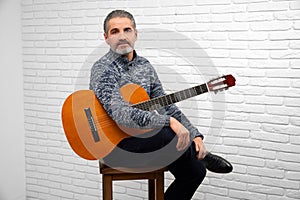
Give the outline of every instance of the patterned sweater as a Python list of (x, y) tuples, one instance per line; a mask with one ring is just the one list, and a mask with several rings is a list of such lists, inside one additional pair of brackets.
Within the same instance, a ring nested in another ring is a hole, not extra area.
[(158, 129), (169, 125), (171, 116), (175, 118), (179, 121), (189, 130), (191, 138), (192, 139), (196, 136), (203, 137), (201, 133), (194, 127), (178, 108), (175, 104), (171, 105), (156, 111), (147, 111), (136, 108), (132, 106), (127, 102), (124, 101), (120, 93), (120, 88), (126, 84), (133, 83), (140, 85), (147, 93), (150, 99), (161, 96), (166, 94), (163, 89), (162, 85), (155, 70), (148, 60), (142, 57), (137, 55), (134, 50), (134, 57), (132, 61), (130, 61), (126, 58), (110, 50), (110, 51), (96, 62), (91, 69), (90, 84), (90, 89), (94, 91), (95, 94), (110, 117), (119, 125), (133, 128), (148, 129)]

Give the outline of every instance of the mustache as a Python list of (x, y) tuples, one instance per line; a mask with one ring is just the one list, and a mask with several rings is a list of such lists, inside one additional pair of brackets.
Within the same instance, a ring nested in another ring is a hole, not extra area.
[(117, 46), (124, 44), (126, 44), (130, 45), (130, 43), (126, 40), (121, 40), (123, 41), (119, 41), (117, 44)]

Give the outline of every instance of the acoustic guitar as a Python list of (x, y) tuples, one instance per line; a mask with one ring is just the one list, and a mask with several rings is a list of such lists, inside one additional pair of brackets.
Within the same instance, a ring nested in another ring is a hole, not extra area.
[[(114, 120), (108, 115), (97, 98), (92, 90), (79, 90), (68, 96), (63, 105), (62, 110), (62, 122), (65, 134), (70, 145), (76, 154), (85, 159), (90, 160), (97, 160), (103, 158), (111, 152), (122, 139), (136, 135), (143, 134), (145, 131), (141, 129), (132, 129), (118, 126)], [(211, 91), (217, 92), (228, 88), (235, 85), (235, 78), (231, 75), (226, 75), (212, 80), (204, 84), (198, 85), (191, 88), (176, 92), (152, 99), (150, 99), (146, 91), (140, 86), (136, 84), (128, 84), (122, 87), (120, 91), (124, 101), (128, 102), (135, 108), (149, 111), (164, 107), (195, 96)]]

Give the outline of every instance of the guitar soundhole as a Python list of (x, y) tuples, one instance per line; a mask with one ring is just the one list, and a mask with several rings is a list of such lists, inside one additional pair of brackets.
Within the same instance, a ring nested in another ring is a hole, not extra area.
[(92, 133), (93, 138), (95, 142), (99, 142), (100, 140), (100, 138), (94, 122), (94, 121), (90, 108), (86, 108), (84, 109), (89, 125), (90, 129)]

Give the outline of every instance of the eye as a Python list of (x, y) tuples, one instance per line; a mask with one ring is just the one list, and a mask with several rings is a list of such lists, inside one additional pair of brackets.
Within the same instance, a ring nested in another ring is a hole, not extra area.
[(111, 35), (117, 34), (118, 32), (118, 30), (116, 29), (112, 29), (110, 32)]
[(129, 33), (133, 31), (132, 30), (131, 28), (125, 28), (124, 31), (125, 32)]

